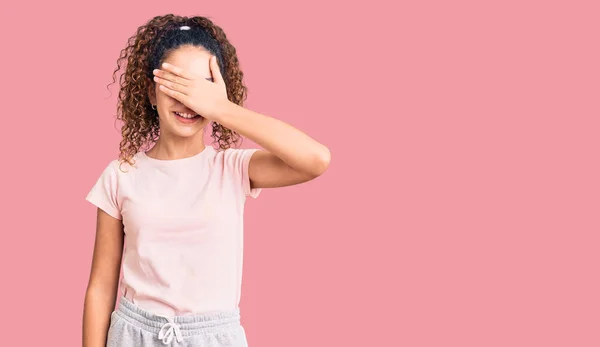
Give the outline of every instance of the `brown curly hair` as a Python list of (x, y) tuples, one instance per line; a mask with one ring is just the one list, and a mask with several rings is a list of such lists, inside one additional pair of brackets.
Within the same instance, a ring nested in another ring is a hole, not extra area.
[[(243, 82), (243, 73), (240, 68), (235, 48), (228, 40), (223, 30), (207, 17), (186, 17), (170, 14), (162, 16), (157, 16), (138, 28), (136, 33), (128, 39), (128, 45), (121, 50), (113, 76), (112, 84), (116, 82), (116, 75), (125, 64), (125, 71), (119, 78), (120, 87), (116, 119), (124, 122), (121, 130), (122, 136), (119, 159), (133, 165), (132, 158), (142, 147), (147, 147), (159, 138), (159, 122), (157, 113), (152, 108), (148, 95), (149, 88), (154, 85), (152, 70), (158, 67), (170, 52), (182, 45), (191, 45), (201, 46), (216, 55), (226, 85), (228, 100), (242, 106), (247, 96), (247, 89)], [(239, 144), (241, 135), (213, 121), (211, 135), (220, 149), (227, 149), (233, 144)], [(183, 25), (189, 26), (191, 30), (178, 30)]]

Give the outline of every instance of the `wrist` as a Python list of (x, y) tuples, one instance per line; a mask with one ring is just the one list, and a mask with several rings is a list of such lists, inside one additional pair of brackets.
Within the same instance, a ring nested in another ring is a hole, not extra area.
[(226, 120), (234, 113), (236, 108), (240, 106), (234, 103), (227, 99), (219, 103), (216, 108), (215, 114), (211, 117), (213, 121), (221, 124), (228, 121)]

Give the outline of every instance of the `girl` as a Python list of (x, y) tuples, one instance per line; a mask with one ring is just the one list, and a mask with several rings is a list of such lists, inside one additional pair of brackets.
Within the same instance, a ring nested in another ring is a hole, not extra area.
[[(121, 54), (112, 78), (126, 61), (126, 69), (120, 80), (117, 118), (123, 121), (119, 158), (110, 162), (85, 198), (97, 207), (96, 237), (90, 277), (85, 297), (83, 324), (83, 347), (106, 346), (247, 346), (245, 332), (240, 323), (239, 305), (242, 273), (243, 209), (246, 197), (256, 198), (263, 188), (283, 187), (306, 182), (324, 173), (330, 162), (329, 149), (288, 124), (244, 108), (246, 89), (235, 50), (222, 30), (207, 18), (167, 15), (153, 18), (138, 30)], [(234, 149), (242, 136), (249, 138), (264, 149)], [(210, 123), (215, 146), (205, 146), (204, 131)], [(119, 304), (115, 310), (121, 265), (123, 271)]]

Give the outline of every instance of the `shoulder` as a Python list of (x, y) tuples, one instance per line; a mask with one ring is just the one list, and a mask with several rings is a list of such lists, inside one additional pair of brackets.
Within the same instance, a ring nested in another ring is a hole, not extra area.
[(229, 147), (231, 148), (223, 149), (215, 149), (216, 155), (221, 155), (225, 157), (230, 157), (242, 155), (246, 153), (249, 153), (258, 150), (257, 148), (241, 148)]
[(215, 150), (215, 160), (219, 161), (226, 165), (234, 165), (244, 164), (244, 162), (247, 162), (254, 153), (260, 149), (254, 148), (228, 148), (226, 149), (219, 149)]
[(132, 161), (133, 165), (124, 160), (120, 159), (112, 159), (106, 163), (101, 174), (101, 176), (107, 179), (115, 181), (119, 181), (122, 177), (126, 177), (128, 174), (130, 172), (137, 168), (136, 161), (138, 159), (135, 155)]
[(143, 158), (139, 152), (130, 159), (131, 163), (123, 159), (114, 159), (110, 161), (107, 166), (107, 169), (113, 170), (116, 174), (121, 175), (125, 174), (134, 170), (139, 169), (139, 164), (143, 164)]
[(249, 173), (249, 163), (254, 153), (261, 151), (257, 148), (229, 148), (222, 150), (218, 150), (216, 154), (216, 160), (221, 168), (223, 175), (222, 177), (234, 182), (236, 186), (240, 187), (240, 192), (246, 196), (250, 196), (255, 198), (260, 194), (260, 189), (254, 189), (251, 185)]

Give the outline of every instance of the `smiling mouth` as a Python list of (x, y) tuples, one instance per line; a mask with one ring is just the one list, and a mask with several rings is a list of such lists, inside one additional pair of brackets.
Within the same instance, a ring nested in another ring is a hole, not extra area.
[(176, 115), (183, 118), (188, 119), (193, 119), (201, 117), (197, 114), (193, 114), (178, 112), (172, 112)]

